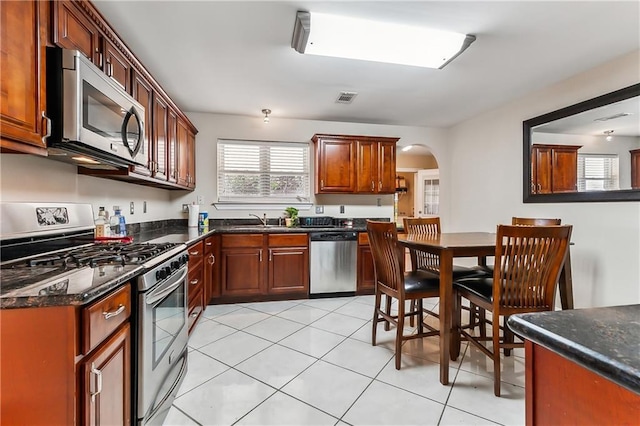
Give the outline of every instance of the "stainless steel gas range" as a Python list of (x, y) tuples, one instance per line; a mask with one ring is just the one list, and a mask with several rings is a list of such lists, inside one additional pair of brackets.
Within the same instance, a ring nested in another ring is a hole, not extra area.
[(50, 203), (0, 203), (1, 230), (0, 234), (1, 278), (0, 308), (14, 308), (34, 306), (35, 300), (47, 298), (47, 304), (81, 305), (114, 289), (132, 279), (134, 283), (135, 307), (132, 311), (132, 405), (132, 422), (139, 424), (162, 424), (187, 370), (187, 275), (188, 257), (185, 244), (167, 243), (128, 243), (120, 242), (94, 243), (94, 227), (92, 207), (84, 204)]

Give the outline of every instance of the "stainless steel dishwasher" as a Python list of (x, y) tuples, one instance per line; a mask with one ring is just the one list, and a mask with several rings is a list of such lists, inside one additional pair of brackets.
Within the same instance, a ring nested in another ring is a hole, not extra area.
[(351, 231), (325, 231), (310, 233), (310, 295), (341, 293), (347, 293), (354, 294), (356, 290), (357, 250), (357, 232)]

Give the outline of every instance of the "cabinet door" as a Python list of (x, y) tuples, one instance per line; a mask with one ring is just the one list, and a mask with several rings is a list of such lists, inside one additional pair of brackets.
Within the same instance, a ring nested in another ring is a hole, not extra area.
[(151, 176), (151, 170), (153, 159), (153, 150), (150, 141), (152, 141), (152, 131), (153, 92), (151, 84), (143, 77), (137, 73), (134, 73), (133, 82), (133, 96), (145, 109), (145, 137), (144, 146), (147, 151), (146, 164), (143, 166), (135, 166), (134, 171), (139, 174), (147, 176)]
[(98, 29), (72, 1), (63, 0), (51, 2), (53, 8), (54, 18), (54, 29), (53, 33), (54, 41), (58, 46), (79, 51), (92, 60), (93, 63), (102, 69), (103, 67), (103, 58), (100, 43), (100, 34)]
[(196, 184), (196, 167), (195, 134), (188, 130), (187, 138), (188, 144), (188, 188), (195, 188)]
[(43, 117), (46, 110), (45, 63), (45, 51), (44, 47), (47, 23), (46, 14), (47, 2), (23, 2), (3, 2), (0, 11), (1, 20), (0, 25), (1, 50), (2, 58), (0, 62), (0, 124), (1, 146), (3, 152), (24, 152), (46, 156), (46, 144), (42, 139), (48, 128)]
[(177, 147), (178, 157), (177, 162), (178, 166), (177, 173), (177, 184), (188, 188), (189, 160), (189, 151), (188, 132), (186, 124), (178, 117), (177, 126)]
[(357, 141), (357, 192), (362, 193), (376, 193), (378, 188), (378, 143), (373, 141)]
[(169, 109), (167, 117), (167, 180), (174, 183), (177, 182), (178, 158), (177, 131), (177, 114), (171, 109)]
[(162, 180), (167, 180), (168, 174), (167, 166), (168, 164), (168, 114), (169, 108), (165, 100), (156, 93), (154, 93), (153, 100), (153, 130), (151, 147), (153, 160), (152, 167), (153, 177)]
[(362, 245), (358, 247), (358, 254), (357, 267), (358, 271), (357, 282), (357, 294), (373, 294), (375, 289), (375, 274), (372, 253), (370, 247), (367, 245)]
[(350, 193), (355, 192), (356, 186), (356, 143), (352, 140), (343, 140), (319, 139), (316, 143), (316, 193)]
[(640, 189), (640, 149), (630, 150), (631, 158), (631, 185), (632, 189)]
[(219, 268), (218, 269), (220, 255), (219, 236), (213, 235), (205, 239), (204, 258), (204, 288), (205, 304), (208, 304), (212, 298), (220, 297), (220, 293)]
[(222, 296), (242, 296), (263, 294), (264, 270), (264, 263), (263, 248), (250, 248), (222, 248), (221, 253), (221, 290)]
[(396, 161), (396, 142), (380, 142), (378, 152), (378, 183), (377, 192), (388, 194), (395, 193)]
[(309, 289), (309, 250), (305, 247), (293, 247), (285, 248), (268, 248), (269, 275), (268, 276), (268, 294), (293, 293), (298, 293), (307, 294)]
[(104, 65), (103, 69), (106, 74), (124, 90), (128, 93), (132, 93), (132, 86), (131, 82), (132, 72), (132, 65), (120, 51), (115, 46), (105, 39), (104, 48)]
[(88, 425), (114, 425), (119, 424), (126, 425), (130, 424), (131, 414), (131, 399), (130, 390), (131, 386), (130, 335), (130, 328), (128, 322), (106, 342), (87, 357), (82, 360), (80, 369), (82, 373), (80, 394), (82, 399), (83, 416), (84, 420), (82, 423)]
[(570, 147), (567, 148), (554, 148), (553, 152), (552, 173), (552, 193), (571, 192), (577, 192), (577, 149)]
[(550, 193), (552, 192), (552, 149), (547, 147), (532, 147), (532, 160), (534, 163), (532, 168), (535, 172), (533, 178), (535, 193), (539, 194)]

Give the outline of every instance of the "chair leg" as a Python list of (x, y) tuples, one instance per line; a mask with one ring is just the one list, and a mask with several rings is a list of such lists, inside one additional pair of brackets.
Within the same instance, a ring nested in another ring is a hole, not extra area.
[(380, 308), (381, 302), (381, 294), (380, 292), (376, 290), (375, 295), (375, 299), (373, 319), (372, 326), (372, 346), (376, 346), (376, 339), (378, 319), (378, 309)]
[[(391, 309), (392, 299), (389, 295), (385, 295), (386, 299), (385, 304), (386, 302), (386, 309), (385, 311), (387, 315), (391, 315)], [(386, 332), (390, 330), (390, 325), (389, 321), (386, 321), (384, 327)]]
[[(461, 319), (462, 303), (460, 294), (454, 291), (453, 300), (452, 332), (452, 336), (451, 345), (458, 350), (454, 351), (458, 356), (460, 352), (461, 330), (461, 325), (462, 321)], [(457, 359), (457, 356), (454, 358)]]
[(395, 356), (396, 360), (395, 365), (396, 370), (400, 370), (401, 366), (401, 349), (403, 333), (405, 314), (405, 307), (404, 300), (398, 300), (398, 311), (397, 326), (395, 348)]
[(492, 332), (493, 354), (494, 382), (494, 392), (495, 396), (500, 396), (501, 385), (500, 354), (500, 334), (499, 317), (497, 318), (493, 318), (492, 323)]
[[(509, 318), (509, 316), (505, 316), (503, 320), (503, 339), (505, 343), (513, 343), (514, 341), (514, 335), (508, 327), (507, 322)], [(512, 349), (510, 348), (504, 348), (504, 355), (508, 357), (509, 356), (511, 355)]]
[[(414, 312), (416, 309), (416, 301), (414, 298), (412, 301), (411, 299), (410, 310), (412, 312)], [(411, 316), (409, 320), (409, 323), (411, 327), (414, 327), (415, 321), (414, 316)]]
[(478, 319), (480, 330), (480, 335), (482, 338), (486, 338), (486, 313), (485, 309), (478, 307)]
[[(418, 308), (417, 306), (418, 311), (417, 320), (418, 321), (417, 326), (417, 330), (418, 334), (422, 334), (423, 333), (424, 325), (423, 327), (424, 316), (423, 303), (423, 299), (418, 299), (417, 302)], [(415, 304), (416, 300), (412, 300), (411, 304), (413, 308), (414, 307), (416, 303)], [(411, 316), (410, 319), (410, 325), (412, 325), (411, 323), (414, 317), (415, 316)], [(414, 308), (411, 312), (415, 312)]]

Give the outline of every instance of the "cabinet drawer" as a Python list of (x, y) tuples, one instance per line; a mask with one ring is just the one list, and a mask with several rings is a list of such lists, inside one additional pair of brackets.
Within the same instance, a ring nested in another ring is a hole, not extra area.
[(204, 241), (204, 255), (208, 255), (214, 252), (216, 248), (217, 244), (217, 240), (215, 236), (207, 237)]
[(369, 240), (368, 235), (366, 232), (362, 232), (358, 234), (358, 244), (361, 245), (369, 245)]
[(188, 291), (189, 299), (198, 289), (202, 289), (203, 285), (203, 268), (201, 263), (198, 267), (194, 268), (189, 267), (188, 278)]
[(87, 307), (82, 309), (83, 332), (82, 353), (86, 354), (96, 347), (130, 317), (131, 311), (131, 289), (128, 283), (122, 287)]
[(287, 247), (308, 246), (308, 238), (307, 234), (269, 234), (268, 237), (268, 243), (269, 247)]
[(263, 247), (263, 234), (239, 234), (237, 235), (227, 234), (222, 236), (222, 248), (229, 248), (240, 247), (244, 248), (249, 247)]
[(200, 259), (203, 255), (204, 249), (204, 243), (205, 242), (201, 241), (192, 245), (188, 246), (188, 253), (190, 258), (193, 257), (200, 257)]

